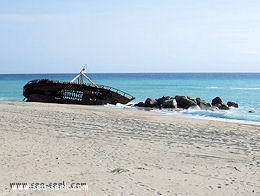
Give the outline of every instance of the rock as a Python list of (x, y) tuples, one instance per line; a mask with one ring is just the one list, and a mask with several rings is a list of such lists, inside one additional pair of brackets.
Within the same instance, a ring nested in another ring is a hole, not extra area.
[(230, 101), (228, 101), (227, 104), (229, 107), (233, 107), (238, 108), (238, 104), (234, 102)]
[(147, 98), (145, 102), (145, 107), (156, 107), (158, 105), (157, 101), (154, 100), (150, 98)]
[(206, 102), (205, 100), (201, 100), (200, 98), (196, 98), (197, 105), (202, 109), (205, 110), (209, 109), (211, 106), (211, 104)]
[(193, 98), (189, 96), (187, 96), (188, 99), (193, 101), (193, 102), (197, 104), (197, 103), (196, 99)]
[(229, 109), (228, 105), (224, 104), (221, 98), (219, 97), (215, 97), (212, 101), (212, 106), (216, 106), (217, 107), (221, 110), (229, 110)]
[(168, 99), (170, 100), (165, 100), (162, 105), (163, 108), (178, 108), (177, 105), (177, 101), (174, 99)]
[(175, 98), (171, 100), (173, 100), (173, 102), (174, 108), (177, 109), (178, 107), (178, 105), (176, 99)]
[(189, 97), (183, 96), (175, 96), (175, 98), (177, 102), (178, 108), (182, 108), (187, 109), (192, 106), (197, 106), (197, 103), (194, 101), (195, 100)]
[(140, 102), (137, 104), (135, 104), (135, 106), (142, 107), (157, 107), (158, 104), (157, 101), (154, 100), (150, 98), (147, 98), (145, 102), (144, 104), (144, 102)]
[(142, 102), (138, 102), (140, 103), (135, 104), (135, 106), (141, 107), (145, 107), (146, 104)]
[(212, 101), (212, 105), (215, 106), (220, 105), (218, 104), (223, 104), (222, 99), (219, 97), (215, 97)]
[(229, 109), (228, 105), (221, 103), (223, 104), (218, 104), (218, 106), (217, 107), (221, 110), (229, 110)]
[(177, 102), (178, 103), (181, 99), (186, 98), (188, 97), (186, 96), (182, 96), (176, 95), (175, 98)]
[(157, 101), (157, 102), (159, 106), (163, 106), (162, 105), (165, 101), (170, 99), (170, 96), (164, 96), (155, 100)]

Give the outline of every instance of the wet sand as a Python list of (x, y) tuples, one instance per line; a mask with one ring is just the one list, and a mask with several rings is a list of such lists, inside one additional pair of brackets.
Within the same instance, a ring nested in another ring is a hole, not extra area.
[[(40, 195), (260, 195), (260, 126), (234, 123), (169, 116), (146, 111), (134, 111), (126, 109), (107, 108), (100, 106), (90, 106), (32, 103), (1, 103), (0, 104), (0, 147), (1, 160), (0, 191), (1, 195), (35, 194)], [(10, 189), (10, 183), (16, 182), (37, 183), (63, 182), (70, 183), (78, 182), (88, 184), (88, 190), (81, 191), (43, 190), (14, 191)]]

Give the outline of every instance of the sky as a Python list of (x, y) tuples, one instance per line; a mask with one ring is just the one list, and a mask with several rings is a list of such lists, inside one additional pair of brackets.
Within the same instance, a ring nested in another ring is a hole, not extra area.
[(183, 72), (260, 72), (260, 0), (254, 0), (133, 0), (39, 0), (0, 0), (0, 74), (11, 73), (74, 73), (79, 71), (84, 64), (88, 64), (87, 72), (94, 73)]

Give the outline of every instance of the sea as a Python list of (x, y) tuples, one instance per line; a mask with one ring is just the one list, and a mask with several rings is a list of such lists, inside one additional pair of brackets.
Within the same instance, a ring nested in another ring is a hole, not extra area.
[[(168, 96), (183, 95), (195, 98), (199, 97), (210, 103), (211, 103), (212, 99), (218, 96), (225, 102), (232, 101), (238, 103), (239, 107), (228, 110), (217, 110), (217, 111), (193, 109), (184, 110), (180, 111), (155, 109), (154, 112), (158, 112), (164, 115), (185, 116), (194, 118), (211, 119), (223, 121), (230, 121), (260, 125), (260, 73), (92, 73), (87, 74), (95, 83), (115, 87), (132, 95), (136, 98), (130, 105), (143, 101), (144, 102), (148, 97), (154, 99), (164, 96)], [(24, 101), (23, 92), (23, 86), (31, 80), (38, 79), (49, 79), (63, 81), (69, 81), (75, 77), (76, 73), (67, 74), (0, 74), (0, 102), (20, 102)], [(137, 108), (132, 106), (118, 104), (115, 106), (111, 105), (107, 105), (104, 107), (116, 107), (136, 110)]]

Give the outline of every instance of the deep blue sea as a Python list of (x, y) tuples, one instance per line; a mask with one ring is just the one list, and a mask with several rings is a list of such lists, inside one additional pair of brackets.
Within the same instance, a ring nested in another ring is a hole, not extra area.
[[(227, 111), (215, 111), (193, 110), (184, 110), (180, 112), (164, 110), (157, 111), (170, 115), (181, 115), (192, 116), (198, 118), (212, 118), (222, 120), (229, 120), (260, 124), (260, 73), (134, 73), (114, 74), (111, 73), (107, 74), (87, 74), (95, 83), (114, 87), (129, 93), (137, 98), (133, 102), (145, 101), (146, 97), (157, 98), (164, 96), (187, 95), (195, 98), (199, 97), (211, 103), (212, 99), (217, 96), (221, 97), (224, 102), (231, 101), (237, 102), (239, 104), (239, 108), (233, 108)], [(69, 81), (77, 74), (0, 74), (0, 101), (23, 101), (23, 86), (29, 81), (35, 79), (41, 79), (45, 78), (63, 81)], [(255, 112), (253, 113), (249, 113), (250, 110)], [(119, 105), (118, 107), (125, 107)]]

